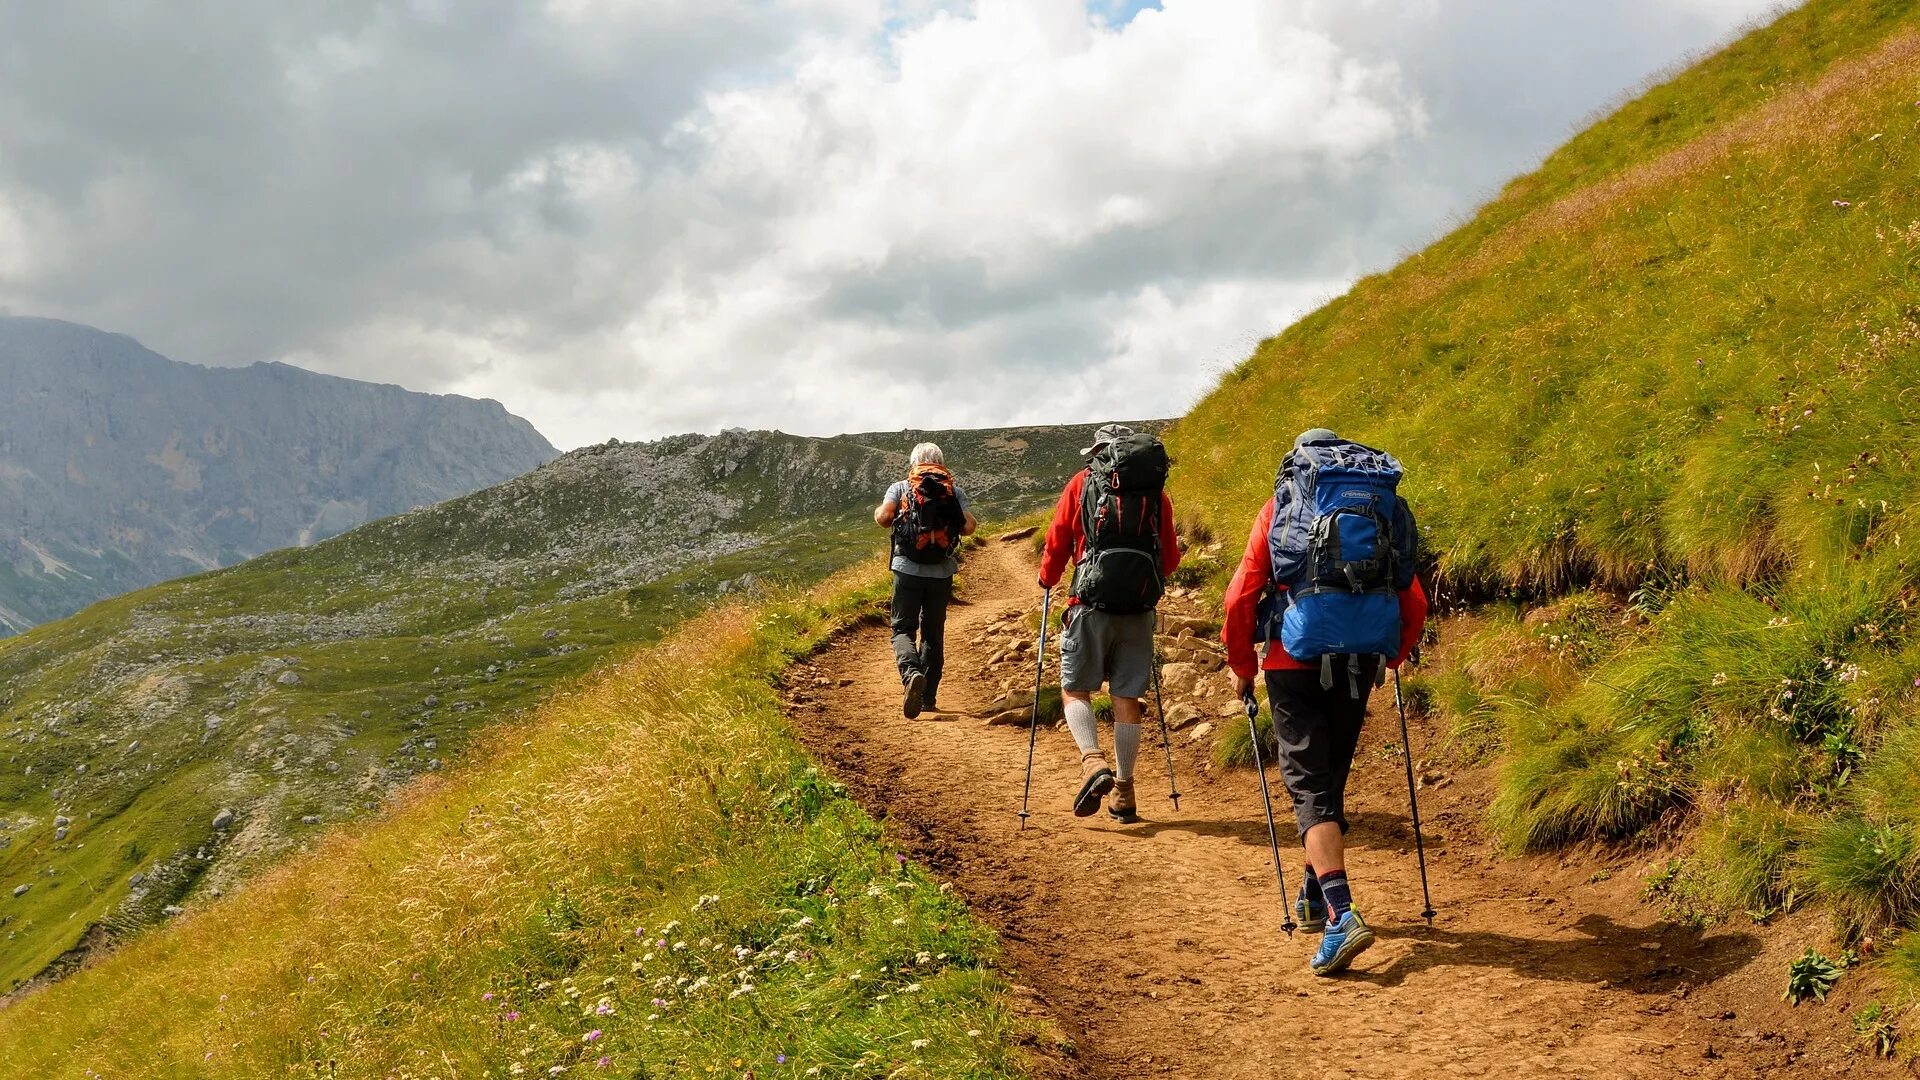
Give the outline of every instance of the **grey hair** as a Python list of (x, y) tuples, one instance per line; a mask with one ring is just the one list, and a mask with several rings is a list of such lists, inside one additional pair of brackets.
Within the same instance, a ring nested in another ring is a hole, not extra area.
[(930, 464), (943, 464), (943, 455), (941, 449), (935, 444), (928, 442), (923, 442), (915, 446), (910, 453), (909, 460), (910, 465), (915, 466)]

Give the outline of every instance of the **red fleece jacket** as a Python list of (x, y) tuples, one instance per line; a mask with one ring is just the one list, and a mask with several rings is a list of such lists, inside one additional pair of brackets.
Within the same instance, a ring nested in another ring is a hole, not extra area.
[[(1258, 599), (1270, 583), (1272, 567), (1268, 538), (1275, 508), (1270, 498), (1256, 518), (1239, 566), (1227, 590), (1222, 637), (1230, 669), (1242, 678), (1253, 680), (1256, 670), (1255, 624)], [(1396, 668), (1419, 641), (1429, 611), (1429, 601), (1417, 576), (1410, 587), (1400, 591), (1401, 642), (1399, 657), (1389, 665)], [(1315, 665), (1294, 659), (1276, 642), (1272, 642), (1260, 667), (1269, 670), (1309, 670)]]
[[(1040, 572), (1040, 582), (1049, 589), (1058, 583), (1069, 562), (1077, 563), (1083, 552), (1085, 539), (1081, 518), (1081, 509), (1084, 485), (1088, 477), (1088, 470), (1084, 468), (1068, 482), (1057, 503), (1047, 532)], [(1182, 555), (1174, 522), (1172, 502), (1163, 491), (1160, 518), (1160, 552), (1162, 577), (1170, 576), (1179, 565)], [(1078, 599), (1069, 597), (1069, 606), (1079, 603)]]

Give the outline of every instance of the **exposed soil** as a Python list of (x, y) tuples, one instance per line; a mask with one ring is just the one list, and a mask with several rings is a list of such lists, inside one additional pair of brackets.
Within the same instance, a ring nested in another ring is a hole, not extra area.
[[(951, 883), (1003, 937), (1013, 971), (1071, 1040), (1069, 1074), (1097, 1077), (1494, 1076), (1739, 1078), (1828, 1074), (1895, 1075), (1894, 1068), (1848, 1052), (1827, 1030), (1845, 1029), (1843, 1015), (1802, 1024), (1777, 1001), (1785, 961), (1763, 978), (1755, 959), (1783, 952), (1778, 931), (1732, 926), (1701, 932), (1665, 923), (1633, 895), (1649, 854), (1600, 850), (1551, 859), (1501, 859), (1477, 834), (1487, 790), (1484, 778), (1451, 775), (1422, 790), (1436, 921), (1424, 924), (1402, 763), (1385, 749), (1400, 738), (1390, 693), (1377, 697), (1350, 788), (1349, 876), (1380, 942), (1340, 978), (1316, 978), (1306, 967), (1316, 938), (1285, 935), (1255, 778), (1250, 770), (1205, 771), (1204, 743), (1175, 733), (1180, 809), (1170, 806), (1158, 732), (1147, 737), (1138, 762), (1142, 824), (1073, 818), (1068, 807), (1079, 778), (1076, 750), (1066, 733), (1043, 729), (1033, 763), (1031, 820), (1018, 819), (1028, 740), (1024, 727), (989, 727), (980, 713), (1001, 690), (978, 676), (989, 660), (976, 638), (1009, 613), (1039, 606), (1028, 545), (991, 543), (971, 556), (949, 624), (948, 675), (940, 713), (906, 721), (884, 626), (860, 626), (812, 661), (791, 714), (813, 750), (900, 842)], [(1283, 818), (1283, 858), (1294, 886), (1302, 859)]]

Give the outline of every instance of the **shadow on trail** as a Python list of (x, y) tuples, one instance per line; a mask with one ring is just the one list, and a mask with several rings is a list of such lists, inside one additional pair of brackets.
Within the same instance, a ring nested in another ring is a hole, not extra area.
[(1384, 987), (1397, 986), (1416, 973), (1442, 967), (1473, 966), (1504, 968), (1528, 978), (1587, 983), (1607, 982), (1635, 993), (1664, 993), (1683, 983), (1696, 984), (1715, 980), (1741, 968), (1758, 956), (1763, 945), (1757, 936), (1744, 933), (1722, 933), (1709, 936), (1679, 926), (1628, 927), (1596, 913), (1582, 916), (1573, 927), (1589, 940), (1543, 940), (1482, 931), (1456, 931), (1419, 924), (1392, 928), (1391, 936), (1415, 939), (1417, 946), (1379, 970), (1354, 970), (1347, 978)]

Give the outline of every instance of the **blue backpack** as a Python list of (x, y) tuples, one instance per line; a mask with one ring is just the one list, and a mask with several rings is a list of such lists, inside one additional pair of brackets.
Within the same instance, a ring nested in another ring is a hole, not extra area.
[(1357, 698), (1362, 657), (1381, 657), (1373, 676), (1383, 681), (1386, 661), (1399, 657), (1401, 628), (1399, 592), (1412, 586), (1416, 566), (1418, 535), (1411, 509), (1396, 491), (1404, 469), (1390, 454), (1338, 438), (1301, 443), (1284, 459), (1275, 483), (1273, 523), (1268, 538), (1273, 576), (1256, 624), (1258, 640), (1277, 641), (1296, 661), (1320, 661), (1322, 687), (1332, 688), (1335, 657), (1345, 656)]

